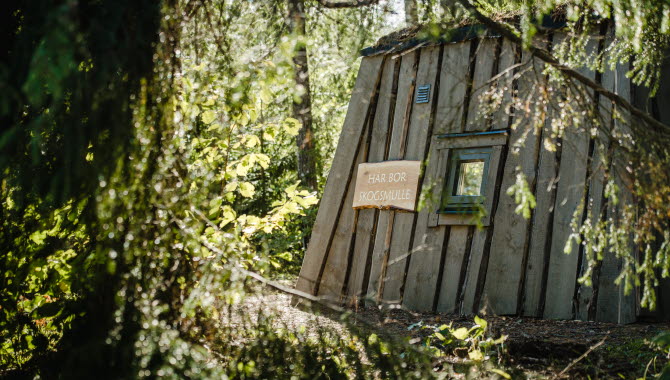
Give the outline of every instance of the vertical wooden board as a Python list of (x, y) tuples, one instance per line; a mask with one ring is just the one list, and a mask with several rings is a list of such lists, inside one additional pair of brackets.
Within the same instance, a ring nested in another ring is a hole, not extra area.
[(414, 213), (400, 212), (396, 212), (391, 241), (390, 240), (389, 255), (384, 282), (383, 299), (385, 303), (396, 304), (401, 302), (401, 288), (404, 282), (406, 262), (410, 253), (410, 241), (414, 220)]
[[(565, 252), (566, 243), (572, 232), (571, 222), (576, 218), (581, 221), (582, 213), (579, 209), (584, 200), (588, 162), (589, 138), (589, 130), (577, 129), (568, 127), (564, 132), (561, 145), (561, 157), (553, 221), (552, 236), (544, 314), (544, 318), (565, 319), (573, 319), (573, 302), (578, 271), (579, 249), (578, 244), (572, 244), (571, 252)], [(597, 42), (594, 38), (588, 42), (586, 49), (592, 54), (597, 54)], [(579, 68), (581, 73), (591, 79), (595, 80), (595, 74), (591, 69)], [(586, 94), (591, 95), (591, 91), (584, 90)]]
[(393, 160), (403, 159), (410, 120), (410, 114), (413, 108), (414, 96), (417, 80), (417, 64), (418, 52), (414, 51), (406, 54), (402, 56), (397, 93), (392, 132), (388, 153), (386, 159)]
[(321, 280), (318, 286), (318, 295), (326, 300), (339, 303), (342, 299), (345, 278), (347, 270), (350, 249), (352, 242), (352, 234), (356, 227), (355, 222), (357, 210), (354, 210), (351, 206), (353, 199), (358, 164), (363, 163), (367, 150), (366, 144), (362, 144), (357, 154), (352, 179), (349, 184), (345, 198), (345, 202), (342, 208), (332, 242), (327, 257)]
[(482, 95), (486, 93), (490, 88), (489, 82), (492, 76), (496, 59), (496, 47), (497, 41), (490, 38), (485, 38), (478, 44), (475, 61), (475, 69), (472, 81), (472, 87), (468, 109), (468, 118), (465, 130), (468, 131), (486, 130), (486, 120), (480, 116), (480, 103)]
[[(460, 312), (460, 282), (463, 271), (469, 269), (462, 267), (468, 263), (471, 252), (466, 250), (472, 247), (467, 246), (468, 237), (472, 235), (471, 229), (466, 226), (451, 226), (447, 244), (445, 263), (443, 270), (442, 282), (439, 295), (437, 310), (445, 312)], [(497, 41), (492, 39), (485, 39), (480, 42), (476, 55), (471, 94), (469, 102), (465, 131), (479, 131), (487, 129), (487, 121), (479, 116), (480, 95), (489, 89), (489, 82), (492, 77), (496, 61), (496, 47)], [(472, 267), (473, 271), (471, 277), (478, 276)], [(469, 302), (474, 301), (474, 292), (472, 298)], [(481, 256), (478, 251), (475, 256)], [(491, 172), (490, 176), (498, 173)], [(493, 197), (486, 200), (491, 202)]]
[(551, 144), (556, 142), (543, 139), (539, 158), (536, 194), (536, 206), (534, 211), (530, 242), (525, 276), (523, 314), (525, 316), (538, 317), (540, 313), (539, 307), (542, 294), (542, 283), (545, 266), (545, 252), (551, 220), (554, 211), (557, 171), (556, 152), (546, 148), (546, 144)]
[(462, 120), (464, 109), (464, 100), (469, 79), (469, 54), (471, 41), (461, 43), (444, 45), (442, 66), (440, 72), (440, 85), (435, 116), (434, 134), (458, 132), (462, 131)]
[[(476, 313), (479, 311), (476, 303), (477, 289), (481, 279), (479, 278), (483, 261), (485, 260), (484, 253), (486, 240), (492, 227), (487, 227), (480, 230), (479, 229), (474, 232), (473, 239), (468, 260), (462, 292), (462, 297), (461, 314), (468, 314)], [(520, 58), (517, 54), (515, 44), (508, 40), (503, 40), (500, 47), (497, 66), (500, 76), (497, 80), (496, 86), (503, 86), (503, 92), (502, 107), (493, 114), (491, 129), (503, 129), (509, 126), (510, 116), (509, 109), (512, 99), (513, 80), (514, 70), (510, 69)], [(489, 175), (489, 183), (499, 183), (498, 173), (491, 172)], [(495, 195), (491, 195), (487, 202), (495, 202)], [(493, 207), (490, 205), (486, 208), (493, 211)], [(486, 217), (492, 218), (493, 214)], [(496, 168), (497, 164), (491, 166)], [(500, 155), (495, 156), (500, 159)]]
[(362, 59), (358, 75), (344, 123), (333, 162), (320, 205), (310, 241), (295, 288), (313, 295), (317, 286), (316, 282), (323, 266), (327, 249), (334, 232), (338, 211), (341, 207), (347, 186), (353, 167), (356, 151), (361, 139), (367, 116), (367, 112), (375, 94), (380, 78), (383, 55)]
[[(411, 52), (402, 56), (401, 65), (399, 73), (398, 84), (391, 136), (388, 153), (385, 159), (401, 159), (401, 149), (405, 149), (400, 142), (405, 140), (406, 127), (414, 96), (413, 91), (417, 72), (416, 59), (416, 52)], [(384, 266), (388, 258), (389, 247), (386, 243), (386, 237), (390, 228), (392, 233), (395, 211), (381, 210), (378, 214), (376, 234), (374, 242), (370, 272), (367, 288), (367, 298), (372, 299), (380, 298), (378, 292), (381, 285), (382, 276), (386, 270)]]
[[(370, 247), (374, 240), (375, 223), (379, 211), (372, 209), (358, 210), (358, 220), (354, 245), (349, 279), (347, 286), (347, 295), (356, 302), (362, 297), (364, 290), (365, 273)], [(383, 161), (387, 142), (387, 136), (390, 132), (389, 128), (391, 115), (390, 114), (393, 97), (393, 88), (396, 60), (387, 58), (383, 68), (383, 72), (374, 120), (367, 162), (376, 162)]]
[[(393, 223), (395, 212), (390, 210), (380, 210), (377, 219), (377, 226), (374, 241), (371, 263), (369, 279), (367, 286), (366, 300), (371, 304), (378, 302), (381, 298), (379, 295), (379, 290), (382, 283), (382, 277), (384, 273), (387, 257), (388, 250), (386, 242), (386, 238), (387, 234), (392, 233)], [(390, 227), (391, 231), (387, 231)]]
[[(522, 265), (528, 237), (529, 221), (515, 212), (517, 205), (514, 199), (506, 193), (507, 189), (515, 183), (517, 170), (523, 174), (530, 185), (534, 182), (539, 143), (538, 134), (532, 125), (524, 121), (525, 115), (518, 110), (514, 117), (513, 124), (517, 126), (510, 132), (509, 150), (503, 171), (503, 177), (498, 200), (497, 212), (494, 216), (494, 226), (491, 243), (486, 278), (482, 298), (482, 304), (495, 314), (516, 314), (518, 303), (518, 292), (523, 270)], [(534, 87), (529, 72), (519, 79), (518, 95), (525, 99), (533, 99)], [(522, 61), (532, 65), (535, 72), (542, 72), (542, 63), (524, 51)]]
[(463, 300), (461, 308), (461, 314), (469, 315), (478, 313), (477, 306), (475, 303), (476, 292), (483, 256), (486, 238), (488, 233), (488, 228), (475, 230), (472, 241), (470, 257), (467, 265), (466, 276), (463, 287)]
[[(541, 134), (540, 151), (538, 160), (536, 190), (535, 189), (536, 205), (531, 222), (531, 232), (524, 281), (522, 314), (526, 316), (539, 317), (542, 294), (543, 275), (545, 270), (548, 246), (548, 242), (555, 202), (558, 163), (556, 153), (557, 140), (551, 136), (551, 126), (552, 110), (550, 109)], [(563, 36), (556, 36), (554, 43), (560, 43)]]
[[(440, 157), (432, 144), (424, 178), (422, 193), (433, 194), (418, 214), (412, 250), (412, 258), (409, 265), (403, 298), (403, 305), (411, 310), (428, 311), (432, 310), (440, 269), (441, 254), (447, 228), (446, 226), (429, 227), (431, 217), (438, 216), (435, 212), (445, 174), (438, 168), (446, 167), (446, 163), (440, 164), (440, 160), (446, 160), (446, 157)], [(465, 94), (468, 75), (470, 42), (444, 46), (442, 63), (440, 71), (440, 82), (433, 131), (433, 135), (460, 131), (463, 108), (463, 101)]]
[[(622, 261), (611, 252), (605, 252), (602, 263), (599, 278), (596, 321), (623, 323), (630, 323), (636, 320), (636, 306), (637, 300), (634, 293), (625, 296), (623, 284), (617, 285), (614, 282), (622, 270)], [(622, 207), (633, 203), (633, 196), (625, 183), (631, 181), (625, 169), (625, 162), (615, 162), (613, 173), (616, 182), (621, 190), (619, 205), (608, 205), (608, 217), (619, 224), (624, 222), (621, 217)], [(624, 76), (628, 69), (628, 64), (618, 64), (616, 69), (615, 92), (626, 99), (630, 99), (630, 80)], [(615, 119), (614, 124), (618, 133), (628, 133), (631, 131), (620, 121)], [(631, 237), (631, 249), (635, 249)], [(627, 117), (626, 112), (618, 111)]]
[(512, 67), (519, 62), (519, 58), (517, 51), (517, 45), (509, 40), (504, 38), (498, 59), (498, 74), (501, 75), (497, 81), (497, 85), (503, 87), (503, 93), (501, 107), (494, 113), (492, 123), (492, 129), (503, 129), (508, 128), (510, 119), (513, 88), (513, 79), (515, 71)]
[[(633, 323), (637, 319), (639, 300), (637, 293), (639, 289), (635, 288), (626, 296), (623, 283), (619, 288), (620, 302), (620, 310), (618, 322), (623, 324), (628, 323)], [(630, 68), (628, 63), (617, 63), (615, 87), (616, 92), (627, 100), (631, 101), (631, 81), (626, 75)], [(621, 186), (625, 184), (632, 185), (632, 179), (628, 172), (624, 171), (622, 182), (620, 186), (623, 188), (630, 189), (625, 196), (629, 204), (636, 201), (632, 192), (633, 188), (626, 186)], [(635, 245), (632, 234), (629, 238), (629, 245), (636, 258), (639, 258), (638, 247)], [(632, 133), (629, 127), (621, 122), (618, 118), (614, 125), (620, 125), (622, 129), (624, 128), (628, 133)], [(624, 119), (630, 120), (630, 113), (622, 111), (621, 113)]]
[[(431, 127), (431, 116), (434, 100), (432, 93), (435, 89), (436, 80), (439, 69), (440, 47), (429, 47), (421, 50), (417, 79), (417, 86), (430, 85), (432, 90), (429, 103), (413, 104), (404, 155), (405, 160), (424, 160), (426, 155)], [(391, 242), (383, 296), (385, 301), (393, 303), (400, 303), (407, 265), (407, 260), (411, 260), (410, 254), (415, 223), (416, 213), (398, 212), (395, 216), (393, 235)]]
[(467, 243), (470, 226), (451, 226), (449, 236), (442, 280), (437, 307), (437, 312), (454, 313), (458, 311), (459, 282), (460, 282), (461, 271), (467, 252), (468, 245)]
[[(616, 258), (612, 252), (605, 252), (600, 268), (600, 274), (598, 288), (598, 295), (596, 316), (596, 320), (600, 322), (618, 322), (619, 306), (619, 296), (618, 287), (614, 282), (618, 275), (620, 269)], [(610, 214), (609, 216), (614, 216)]]
[[(594, 143), (594, 151), (591, 159), (590, 166), (589, 191), (587, 208), (586, 223), (594, 226), (607, 215), (606, 211), (603, 216), (601, 212), (604, 201), (603, 197), (605, 182), (605, 168), (607, 157), (609, 142), (608, 134), (612, 123), (612, 101), (601, 96), (599, 100), (599, 107), (603, 118), (604, 130), (598, 131)], [(591, 286), (587, 286), (582, 284), (578, 284), (578, 290), (575, 314), (576, 319), (585, 320), (589, 320), (589, 310), (595, 300), (593, 300), (594, 288), (598, 286), (598, 282), (593, 282)], [(601, 85), (606, 89), (610, 91), (615, 91), (615, 72), (608, 69), (602, 74)], [(582, 277), (586, 272), (589, 264), (585, 256), (578, 276)], [(612, 35), (606, 37), (606, 41), (611, 40)], [(605, 271), (610, 271), (607, 267)], [(592, 277), (592, 281), (597, 279)]]

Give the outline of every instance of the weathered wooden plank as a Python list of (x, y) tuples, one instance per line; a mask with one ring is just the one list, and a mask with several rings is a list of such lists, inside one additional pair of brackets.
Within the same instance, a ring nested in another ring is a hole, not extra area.
[[(594, 150), (591, 159), (590, 166), (589, 191), (587, 209), (587, 213), (585, 223), (595, 226), (606, 214), (601, 213), (604, 201), (603, 197), (605, 176), (605, 167), (608, 153), (609, 139), (608, 135), (611, 129), (613, 105), (612, 101), (601, 96), (599, 102), (599, 106), (602, 117), (603, 130), (598, 130), (594, 138)], [(591, 287), (584, 284), (578, 284), (577, 300), (575, 310), (575, 318), (582, 320), (589, 320), (595, 317), (589, 315), (593, 301), (594, 287), (599, 286), (598, 282), (592, 282)], [(601, 80), (601, 84), (606, 90), (615, 91), (615, 74), (612, 70), (607, 70), (602, 75)], [(583, 277), (589, 267), (588, 258), (584, 257), (579, 273), (579, 277)], [(612, 36), (607, 36), (606, 42), (611, 40)], [(599, 277), (592, 277), (591, 279), (597, 281)]]
[[(546, 121), (541, 136), (541, 142), (537, 173), (537, 182), (535, 194), (536, 200), (536, 206), (532, 217), (530, 241), (524, 281), (522, 314), (526, 316), (539, 317), (541, 313), (540, 306), (542, 297), (544, 273), (549, 250), (550, 232), (552, 226), (556, 192), (556, 186), (558, 175), (558, 165), (556, 152), (558, 140), (552, 134), (551, 119), (553, 115), (552, 109), (548, 109)], [(561, 38), (554, 38), (554, 43), (560, 43)]]
[[(514, 116), (507, 157), (504, 168), (496, 214), (494, 216), (494, 225), (486, 277), (482, 298), (482, 303), (492, 312), (498, 314), (516, 314), (518, 303), (518, 292), (523, 270), (523, 262), (528, 237), (529, 221), (515, 212), (517, 205), (514, 199), (506, 193), (507, 189), (515, 183), (518, 170), (530, 185), (535, 181), (535, 173), (539, 143), (538, 133), (533, 126), (526, 120), (527, 116), (523, 110), (516, 110)], [(534, 83), (536, 76), (541, 76), (543, 64), (524, 51), (522, 59), (525, 68), (529, 65), (531, 69), (519, 78), (518, 95), (534, 109), (537, 98)]]
[(356, 155), (355, 165), (353, 169), (353, 177), (349, 184), (332, 242), (327, 257), (317, 294), (324, 299), (338, 303), (343, 300), (343, 296), (344, 283), (347, 270), (350, 249), (352, 242), (352, 234), (356, 227), (355, 223), (357, 210), (354, 210), (351, 206), (355, 193), (355, 180), (358, 169), (358, 165), (364, 161), (367, 153), (366, 141), (361, 146)]
[[(398, 84), (390, 143), (385, 159), (402, 159), (401, 153), (404, 147), (401, 143), (406, 137), (409, 114), (411, 112), (417, 68), (416, 61), (416, 52), (411, 52), (402, 56), (399, 73)], [(383, 285), (382, 278), (385, 274), (385, 266), (388, 259), (389, 246), (395, 217), (395, 211), (389, 210), (381, 210), (378, 214), (376, 234), (374, 240), (372, 259), (366, 297), (372, 301), (381, 299), (379, 292)]]
[(476, 55), (476, 63), (472, 83), (470, 99), (468, 106), (468, 115), (465, 130), (470, 131), (483, 130), (487, 128), (487, 122), (481, 117), (480, 102), (482, 100), (482, 95), (486, 93), (490, 88), (489, 82), (493, 75), (493, 71), (495, 67), (496, 59), (496, 48), (497, 40), (484, 37), (480, 42), (477, 48)]
[[(412, 244), (415, 223), (416, 213), (400, 213), (395, 214), (394, 231), (390, 248), (388, 266), (386, 272), (383, 297), (385, 301), (398, 304), (401, 300), (407, 265)], [(431, 131), (431, 115), (434, 103), (434, 96), (431, 95), (431, 99), (428, 103), (414, 104), (411, 115), (404, 155), (404, 160), (424, 160), (428, 149), (429, 135)], [(439, 69), (441, 47), (422, 48), (417, 75), (417, 86), (430, 85), (434, 90)]]
[[(368, 264), (368, 258), (376, 229), (377, 210), (366, 209), (359, 211), (353, 254), (347, 288), (347, 295), (355, 304), (363, 297), (366, 286), (366, 268)], [(386, 150), (388, 137), (390, 130), (392, 101), (396, 100), (393, 87), (395, 79), (395, 70), (396, 60), (388, 58), (384, 65), (373, 126), (367, 162), (376, 162), (383, 161)]]
[[(637, 300), (634, 293), (625, 296), (623, 283), (617, 286), (614, 282), (622, 270), (622, 261), (611, 252), (606, 252), (603, 257), (599, 278), (596, 320), (604, 322), (627, 323), (635, 322), (636, 316), (636, 306)], [(621, 159), (625, 157), (618, 156), (615, 160), (612, 172), (616, 183), (621, 190), (618, 205), (608, 204), (608, 216), (618, 224), (625, 223), (622, 219), (623, 206), (631, 205), (634, 200), (629, 187), (630, 178), (625, 169), (626, 163)], [(628, 64), (618, 64), (615, 73), (615, 92), (626, 99), (630, 99), (630, 80), (624, 76), (628, 69)], [(630, 133), (629, 127), (616, 118), (614, 122), (615, 133), (624, 134)], [(628, 115), (620, 109), (618, 110), (626, 119)], [(630, 250), (635, 249), (631, 238)]]
[(489, 135), (469, 135), (445, 138), (438, 137), (437, 141), (435, 141), (438, 149), (443, 149), (448, 148), (452, 149), (476, 147), (480, 147), (500, 145), (505, 145), (508, 137), (508, 133), (497, 133)]
[(466, 276), (463, 287), (463, 299), (461, 309), (461, 313), (467, 315), (478, 313), (477, 306), (475, 303), (477, 284), (478, 284), (480, 268), (481, 268), (486, 238), (488, 233), (488, 229), (476, 229), (474, 233), (471, 247), (471, 251), (467, 267)]
[[(524, 283), (524, 294), (523, 315), (531, 317), (540, 317), (540, 302), (542, 298), (542, 287), (544, 272), (548, 259), (548, 249), (547, 242), (550, 237), (549, 233), (552, 227), (554, 211), (554, 206), (556, 202), (556, 185), (558, 177), (558, 163), (556, 157), (556, 150), (546, 148), (558, 142), (550, 136), (543, 136), (538, 165), (537, 186), (535, 193), (536, 204), (531, 228), (530, 247), (528, 253), (528, 260), (526, 264), (526, 275)], [(545, 133), (549, 127), (545, 125)]]
[(487, 213), (481, 219), (481, 226), (487, 227), (490, 225), (492, 208), (495, 195), (492, 191), (495, 191), (495, 184), (498, 179), (498, 168), (501, 163), (502, 157), (501, 158), (503, 147), (501, 146), (493, 146), (489, 167), (489, 171), (487, 174), (487, 183), (491, 184), (485, 192), (485, 199), (483, 203), (483, 206)]
[(507, 129), (510, 123), (513, 92), (513, 83), (515, 70), (511, 67), (521, 60), (517, 51), (517, 45), (509, 40), (504, 38), (501, 46), (500, 55), (498, 59), (498, 73), (500, 76), (495, 85), (502, 89), (502, 97), (500, 106), (493, 116), (491, 129)]
[[(447, 227), (430, 227), (432, 219), (437, 222), (435, 210), (437, 209), (443, 185), (443, 179), (445, 175), (447, 157), (438, 157), (436, 144), (431, 144), (431, 149), (426, 169), (426, 173), (423, 183), (423, 192), (431, 195), (423, 208), (419, 211), (412, 250), (412, 258), (409, 265), (403, 299), (403, 305), (411, 310), (427, 311), (432, 310), (439, 277), (442, 248)], [(440, 80), (434, 124), (434, 134), (454, 132), (460, 131), (463, 112), (463, 100), (466, 90), (468, 76), (470, 41), (459, 44), (444, 46), (442, 63), (440, 71)]]
[(368, 110), (377, 89), (380, 78), (383, 56), (363, 58), (340, 137), (332, 166), (328, 178), (315, 223), (310, 241), (296, 285), (296, 289), (314, 294), (317, 285), (317, 281), (323, 267), (327, 250), (332, 238), (337, 220), (334, 216), (342, 206), (348, 182), (352, 172), (356, 152), (358, 148), (366, 121)]
[[(620, 310), (617, 322), (623, 324), (632, 323), (636, 321), (639, 308), (639, 290), (636, 286), (628, 295), (625, 294), (624, 283), (619, 286), (620, 304)], [(616, 92), (626, 99), (630, 100), (632, 96), (631, 91), (631, 80), (626, 76), (630, 68), (629, 63), (617, 63), (615, 87)], [(632, 204), (637, 201), (633, 193), (632, 182), (632, 177), (627, 171), (623, 171), (620, 180), (619, 187), (627, 190), (623, 200), (628, 204)], [(632, 234), (629, 237), (629, 246), (634, 257), (639, 259), (639, 247), (635, 246)], [(628, 133), (632, 133), (630, 127), (617, 118), (615, 124)], [(620, 113), (624, 120), (630, 120), (630, 114), (620, 109)]]
[(475, 227), (465, 226), (451, 226), (449, 236), (442, 280), (437, 307), (437, 312), (454, 313), (458, 311), (459, 284), (463, 266), (467, 264), (464, 260), (466, 259), (469, 247), (468, 244), (468, 239), (470, 232)]
[[(556, 191), (556, 199), (553, 222), (551, 249), (548, 272), (544, 314), (544, 318), (569, 319), (573, 318), (573, 306), (578, 268), (578, 244), (572, 244), (571, 252), (565, 252), (566, 244), (572, 232), (571, 223), (575, 217), (581, 222), (586, 182), (590, 133), (584, 126), (567, 127), (563, 135), (561, 145), (561, 157), (559, 169), (559, 178)], [(592, 38), (586, 45), (587, 54), (597, 54), (597, 41)], [(581, 68), (581, 73), (594, 81), (596, 75), (591, 69)], [(584, 90), (583, 93), (586, 98), (579, 101), (584, 102), (591, 101), (592, 92)]]
[[(468, 243), (468, 239), (472, 239), (474, 227), (451, 225), (446, 250), (446, 255), (438, 301), (437, 310), (441, 312), (460, 312), (460, 291), (461, 281), (468, 264), (471, 247)], [(476, 63), (472, 83), (471, 94), (469, 100), (465, 131), (482, 131), (488, 129), (488, 121), (480, 116), (480, 102), (487, 101), (480, 96), (490, 89), (489, 82), (493, 75), (496, 62), (496, 48), (497, 41), (492, 39), (484, 39), (479, 43), (476, 55)], [(489, 183), (495, 183), (497, 174), (496, 163), (500, 158), (500, 147), (498, 146), (498, 152), (493, 154), (489, 172)], [(489, 205), (493, 198), (493, 194), (486, 194), (486, 201)], [(488, 214), (483, 221), (485, 225), (489, 225), (490, 217)], [(440, 221), (444, 221), (444, 217), (440, 215)]]
[[(488, 258), (485, 251), (486, 247), (486, 241), (492, 231), (490, 227), (478, 229), (474, 233), (462, 291), (462, 297), (461, 314), (479, 313), (479, 307), (477, 300), (477, 290), (483, 280), (479, 278), (482, 271), (482, 265), (487, 266)], [(510, 111), (512, 102), (514, 69), (511, 67), (522, 58), (517, 54), (517, 46), (509, 40), (502, 40), (497, 64), (498, 78), (493, 86), (502, 87), (502, 95), (501, 105), (492, 117), (491, 128), (495, 130), (509, 128), (511, 117)], [(501, 181), (498, 177), (499, 171), (493, 169), (502, 164), (500, 151), (495, 157), (498, 162), (490, 167), (488, 183), (494, 184), (492, 193), (487, 196), (486, 209), (494, 212), (493, 204), (496, 200), (496, 193)], [(494, 215), (488, 214), (481, 223), (489, 227)]]

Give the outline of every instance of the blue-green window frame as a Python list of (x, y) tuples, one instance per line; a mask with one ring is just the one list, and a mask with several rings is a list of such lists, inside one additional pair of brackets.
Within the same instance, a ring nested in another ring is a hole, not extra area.
[[(448, 167), (448, 180), (443, 192), (440, 209), (437, 212), (447, 214), (451, 213), (460, 214), (477, 213), (486, 198), (484, 194), (487, 187), (488, 173), (490, 169), (490, 163), (493, 150), (491, 147), (482, 147), (480, 148), (453, 149)], [(456, 195), (458, 178), (460, 174), (461, 163), (483, 161), (484, 163), (480, 188), (480, 195), (476, 196), (462, 195)]]
[[(488, 226), (491, 221), (491, 214), (496, 190), (501, 180), (502, 154), (509, 139), (509, 130), (491, 130), (487, 131), (479, 131), (439, 134), (433, 136), (431, 144), (431, 158), (426, 169), (428, 174), (429, 183), (432, 188), (430, 198), (435, 202), (433, 207), (434, 212), (430, 214), (428, 223), (430, 227), (436, 227), (442, 225), (475, 225)], [(482, 180), (479, 196), (454, 196), (458, 178), (459, 163), (468, 158), (473, 159), (478, 158), (485, 161), (485, 167), (482, 171)]]

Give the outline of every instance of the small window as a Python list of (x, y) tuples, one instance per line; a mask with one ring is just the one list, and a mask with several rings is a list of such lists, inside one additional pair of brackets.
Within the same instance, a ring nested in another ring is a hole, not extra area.
[(481, 196), (481, 188), (483, 180), (484, 162), (483, 160), (476, 160), (474, 161), (461, 162), (458, 169), (459, 175), (455, 195), (464, 196)]
[(489, 165), (492, 149), (488, 148), (462, 149), (454, 149), (448, 167), (448, 181), (442, 199), (442, 205), (440, 213), (476, 213), (481, 206), (484, 200), (484, 191), (486, 184), (488, 175)]
[(480, 132), (465, 132), (441, 134), (433, 136), (431, 151), (433, 159), (429, 161), (427, 169), (428, 177), (433, 180), (428, 182), (432, 188), (430, 198), (435, 210), (429, 217), (429, 226), (436, 227), (442, 225), (477, 225), (488, 226), (490, 222), (496, 184), (501, 180), (497, 176), (501, 162), (501, 155), (508, 139), (509, 131), (505, 130), (492, 130)]

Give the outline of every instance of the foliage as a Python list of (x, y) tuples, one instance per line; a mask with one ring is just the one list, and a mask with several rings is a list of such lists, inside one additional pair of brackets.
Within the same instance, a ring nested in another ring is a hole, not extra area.
[[(432, 374), (422, 353), (402, 361), (394, 360), (395, 343), (383, 338), (369, 339), (364, 331), (345, 340), (330, 337), (328, 329), (318, 329), (319, 339), (275, 329), (270, 315), (252, 323), (242, 311), (237, 312), (240, 323), (226, 326), (228, 335), (212, 352), (198, 334), (208, 325), (201, 317), (214, 318), (222, 310), (233, 310), (250, 290), (246, 272), (286, 271), (286, 261), (298, 261), (306, 233), (297, 218), (317, 202), (316, 194), (301, 190), (295, 174), (293, 137), (299, 125), (287, 115), (293, 92), (290, 59), (296, 42), (284, 34), (283, 3), (102, 2), (92, 4), (40, 2), (14, 5), (3, 33), (14, 49), (0, 67), (0, 84), (8, 95), (0, 103), (5, 128), (0, 136), (1, 194), (2, 285), (0, 331), (0, 363), (4, 375), (76, 378), (195, 377), (255, 377), (276, 373), (290, 376), (297, 365), (305, 370), (304, 376), (326, 373), (371, 376), (378, 372), (397, 377), (426, 377)], [(355, 47), (368, 42), (376, 12), (341, 11), (334, 19), (316, 24), (309, 43), (331, 53), (326, 47), (344, 46), (338, 72), (317, 70), (329, 92), (317, 88), (317, 103), (329, 101), (319, 118), (324, 132), (334, 135), (354, 73)], [(339, 27), (341, 32), (353, 31), (357, 44), (347, 42), (346, 32), (333, 41), (329, 27), (363, 15), (365, 29)], [(332, 140), (324, 139), (323, 150), (332, 152)], [(356, 340), (367, 354), (361, 358)], [(343, 348), (343, 356), (331, 354)]]
[(447, 325), (442, 325), (438, 327), (432, 326), (422, 326), (422, 328), (431, 330), (434, 332), (426, 339), (425, 344), (438, 352), (457, 355), (462, 352), (466, 353), (468, 358), (474, 362), (481, 362), (486, 360), (490, 360), (491, 356), (500, 356), (500, 353), (504, 348), (503, 344), (507, 338), (505, 335), (495, 339), (487, 336), (488, 323), (482, 318), (475, 316), (474, 319), (475, 324), (471, 328), (463, 327), (455, 328), (451, 323)]

